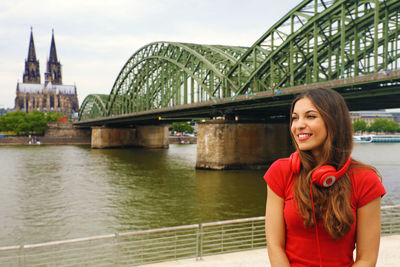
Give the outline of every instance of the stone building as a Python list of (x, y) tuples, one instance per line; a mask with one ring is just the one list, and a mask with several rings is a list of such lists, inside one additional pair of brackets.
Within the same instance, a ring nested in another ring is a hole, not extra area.
[(71, 117), (79, 111), (79, 105), (76, 87), (75, 85), (62, 85), (62, 74), (61, 65), (58, 60), (54, 38), (54, 32), (53, 30), (50, 50), (50, 54), (47, 62), (46, 71), (44, 75), (45, 82), (42, 85), (40, 75), (39, 62), (36, 57), (36, 56), (32, 30), (31, 28), (28, 56), (25, 62), (25, 70), (23, 74), (23, 83), (18, 82), (16, 87), (15, 110), (20, 110), (28, 113), (36, 110), (46, 112), (54, 111), (55, 112), (60, 112), (69, 117)]
[(377, 110), (373, 111), (351, 111), (350, 114), (352, 122), (353, 123), (358, 120), (364, 120), (368, 126), (376, 119), (386, 119), (396, 121), (400, 126), (400, 113), (398, 112), (390, 112), (383, 110)]

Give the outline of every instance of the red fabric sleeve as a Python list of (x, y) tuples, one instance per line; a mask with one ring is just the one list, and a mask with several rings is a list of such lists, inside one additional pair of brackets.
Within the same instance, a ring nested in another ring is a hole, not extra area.
[(281, 159), (276, 161), (270, 166), (270, 167), (264, 176), (264, 179), (273, 192), (283, 199), (285, 199), (286, 178), (283, 174), (284, 168), (283, 160)]
[(354, 171), (354, 181), (353, 186), (355, 193), (357, 197), (356, 202), (357, 200), (357, 208), (360, 208), (378, 197), (382, 197), (386, 192), (384, 187), (380, 179), (376, 173), (372, 170), (368, 169), (364, 169), (362, 170), (358, 170)]

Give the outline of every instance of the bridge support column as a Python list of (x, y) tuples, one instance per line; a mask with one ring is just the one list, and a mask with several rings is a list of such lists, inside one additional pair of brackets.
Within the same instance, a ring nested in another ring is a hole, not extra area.
[(205, 122), (198, 123), (197, 153), (196, 168), (215, 169), (217, 170), (228, 169), (265, 168), (267, 163), (271, 163), (278, 158), (288, 156), (292, 150), (288, 125), (284, 124), (240, 123), (222, 120), (213, 120)]
[(169, 140), (168, 142), (169, 134), (168, 125), (143, 125), (139, 126), (136, 126), (137, 146), (149, 148), (168, 148), (169, 146)]
[(97, 127), (93, 127), (92, 129), (91, 148), (96, 148), (128, 147), (136, 146), (140, 147), (151, 148), (169, 148), (168, 138), (169, 136), (168, 125), (140, 125), (133, 128), (115, 128)]
[(132, 128), (116, 128), (96, 127), (92, 127), (91, 146), (93, 148), (106, 148), (121, 147), (136, 146), (136, 129)]

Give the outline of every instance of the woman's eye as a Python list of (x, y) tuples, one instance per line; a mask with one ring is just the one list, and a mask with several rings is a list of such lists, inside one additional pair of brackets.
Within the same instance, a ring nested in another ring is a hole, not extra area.
[(296, 116), (292, 116), (292, 120), (296, 120), (298, 118)]
[(306, 117), (311, 118), (313, 118), (311, 119), (318, 117), (315, 115), (309, 115)]

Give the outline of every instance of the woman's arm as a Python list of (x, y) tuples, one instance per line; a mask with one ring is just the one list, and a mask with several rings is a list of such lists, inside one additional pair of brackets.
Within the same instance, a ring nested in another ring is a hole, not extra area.
[(377, 198), (370, 202), (364, 206), (358, 209), (357, 214), (357, 228), (356, 251), (356, 259), (355, 263), (352, 267), (371, 266), (375, 266), (377, 260), (379, 248), (380, 240), (381, 218), (380, 214), (381, 204), (381, 197), (377, 197)]
[(290, 266), (287, 256), (285, 252), (285, 229), (283, 209), (284, 207), (284, 200), (272, 191), (268, 185), (266, 208), (266, 213), (265, 228), (267, 244), (268, 254), (270, 261), (272, 267), (277, 266), (281, 267)]

